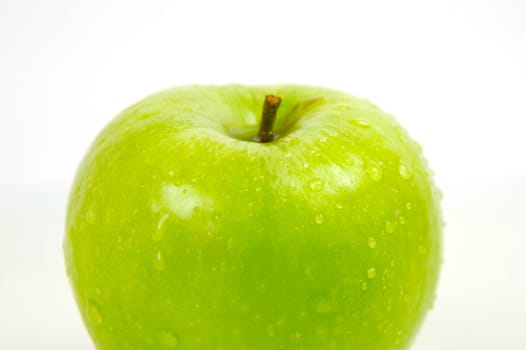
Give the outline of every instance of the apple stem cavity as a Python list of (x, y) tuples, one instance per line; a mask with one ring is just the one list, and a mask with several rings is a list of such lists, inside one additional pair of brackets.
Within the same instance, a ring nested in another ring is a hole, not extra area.
[(261, 143), (266, 143), (275, 140), (275, 135), (273, 131), (273, 126), (276, 119), (278, 109), (281, 103), (281, 98), (277, 96), (268, 94), (265, 97), (258, 135), (254, 138)]

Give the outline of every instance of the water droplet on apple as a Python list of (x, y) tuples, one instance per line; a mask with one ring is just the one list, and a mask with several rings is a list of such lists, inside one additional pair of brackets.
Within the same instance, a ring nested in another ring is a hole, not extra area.
[(399, 139), (402, 143), (407, 143), (408, 141), (404, 133), (404, 131), (400, 126), (396, 127), (396, 131)]
[(367, 282), (363, 281), (361, 284), (361, 289), (365, 291), (365, 289), (366, 291), (368, 287)]
[(367, 275), (369, 279), (374, 279), (376, 276), (376, 269), (373, 267), (372, 267), (368, 269), (367, 274)]
[(152, 234), (152, 238), (155, 242), (159, 242), (163, 240), (165, 235), (165, 230), (166, 222), (169, 216), (169, 215), (165, 213), (163, 214), (162, 214), (157, 224), (157, 230), (155, 230)]
[(350, 111), (352, 110), (352, 106), (349, 104), (341, 103), (339, 103), (335, 105), (334, 108), (341, 111)]
[(342, 209), (343, 207), (342, 203), (341, 202), (337, 202), (335, 206), (336, 206), (337, 209)]
[(381, 180), (382, 178), (382, 170), (380, 166), (374, 163), (367, 163), (366, 167), (365, 168), (367, 174), (373, 181), (377, 182)]
[(96, 146), (100, 146), (106, 141), (106, 137), (99, 137), (96, 142)]
[(94, 301), (90, 299), (88, 302), (88, 317), (90, 321), (93, 325), (100, 325), (103, 321), (102, 312), (101, 314), (100, 306)]
[(308, 169), (310, 166), (308, 162), (304, 162), (303, 167), (306, 169)]
[(319, 178), (315, 178), (311, 180), (309, 184), (309, 188), (314, 192), (319, 192), (323, 190), (325, 184), (323, 180)]
[(172, 330), (163, 330), (162, 332), (161, 330), (160, 338), (162, 345), (170, 349), (176, 349), (179, 345), (180, 341), (178, 336), (176, 332)]
[(406, 205), (406, 209), (408, 210), (412, 210), (413, 207), (411, 203), (409, 202), (407, 202)]
[(372, 249), (376, 247), (376, 241), (373, 237), (369, 237), (368, 240), (368, 246)]
[(266, 332), (269, 337), (273, 337), (275, 335), (274, 326), (272, 325), (268, 325), (266, 331)]
[(301, 337), (301, 333), (298, 331), (296, 331), (293, 336), (294, 336), (295, 339), (300, 339)]
[(93, 206), (94, 205), (91, 205), (88, 210), (86, 214), (86, 220), (88, 224), (94, 224), (96, 219), (96, 215), (95, 210)]
[(401, 225), (404, 225), (406, 222), (406, 220), (404, 216), (400, 216), (398, 220)]
[(368, 122), (361, 120), (353, 119), (349, 121), (352, 125), (363, 128), (369, 128), (371, 126)]
[(318, 224), (323, 224), (324, 220), (324, 217), (322, 213), (318, 213), (315, 217), (315, 223)]
[(399, 167), (399, 173), (401, 177), (405, 180), (409, 179), (411, 177), (411, 173), (407, 166), (405, 164), (401, 163)]
[(320, 314), (324, 314), (333, 311), (333, 306), (330, 300), (324, 296), (319, 296), (315, 298), (314, 297), (314, 301), (313, 305), (314, 311)]
[(155, 255), (153, 259), (153, 264), (154, 268), (160, 271), (164, 271), (166, 268), (166, 263), (163, 255), (161, 251), (159, 249)]
[(393, 222), (387, 221), (386, 220), (385, 228), (385, 232), (388, 234), (392, 234), (395, 230), (395, 224)]

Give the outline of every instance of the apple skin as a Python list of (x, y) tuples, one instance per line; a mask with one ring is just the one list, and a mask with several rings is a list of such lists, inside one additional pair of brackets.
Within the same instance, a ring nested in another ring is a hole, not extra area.
[[(291, 85), (249, 87), (229, 84), (225, 86), (190, 86), (166, 90), (151, 96), (124, 110), (98, 135), (78, 169), (68, 204), (64, 248), (67, 272), (85, 324), (98, 350), (145, 350), (180, 349), (233, 350), (316, 349), (379, 350), (407, 348), (433, 302), (441, 261), (441, 230), (440, 196), (418, 144), (411, 140), (395, 120), (368, 101), (329, 89)], [(265, 94), (275, 94), (282, 98), (275, 129), (279, 137), (268, 144), (249, 141), (256, 134)]]

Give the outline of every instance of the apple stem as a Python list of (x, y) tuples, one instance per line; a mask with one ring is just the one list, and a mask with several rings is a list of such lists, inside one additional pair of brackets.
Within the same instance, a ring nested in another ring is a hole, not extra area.
[(256, 138), (257, 142), (266, 143), (274, 140), (273, 126), (276, 119), (277, 111), (279, 107), (281, 102), (281, 98), (277, 96), (273, 95), (266, 95), (263, 107), (262, 117), (260, 122), (260, 126), (258, 134)]

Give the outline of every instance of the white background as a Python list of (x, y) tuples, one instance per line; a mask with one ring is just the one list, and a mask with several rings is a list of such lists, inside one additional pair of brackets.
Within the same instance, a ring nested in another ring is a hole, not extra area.
[(424, 147), (444, 194), (444, 211), (446, 223), (444, 264), (438, 299), (412, 349), (419, 350), (526, 349), (526, 158), (526, 2), (521, 0), (363, 1), (202, 1), (132, 1), (0, 0), (0, 349), (88, 350), (93, 348), (78, 315), (65, 277), (61, 247), (66, 197), (76, 166), (96, 133), (120, 110), (150, 93), (170, 86), (194, 83), (237, 83), (252, 84), (289, 82), (327, 86), (368, 98), (396, 117)]

